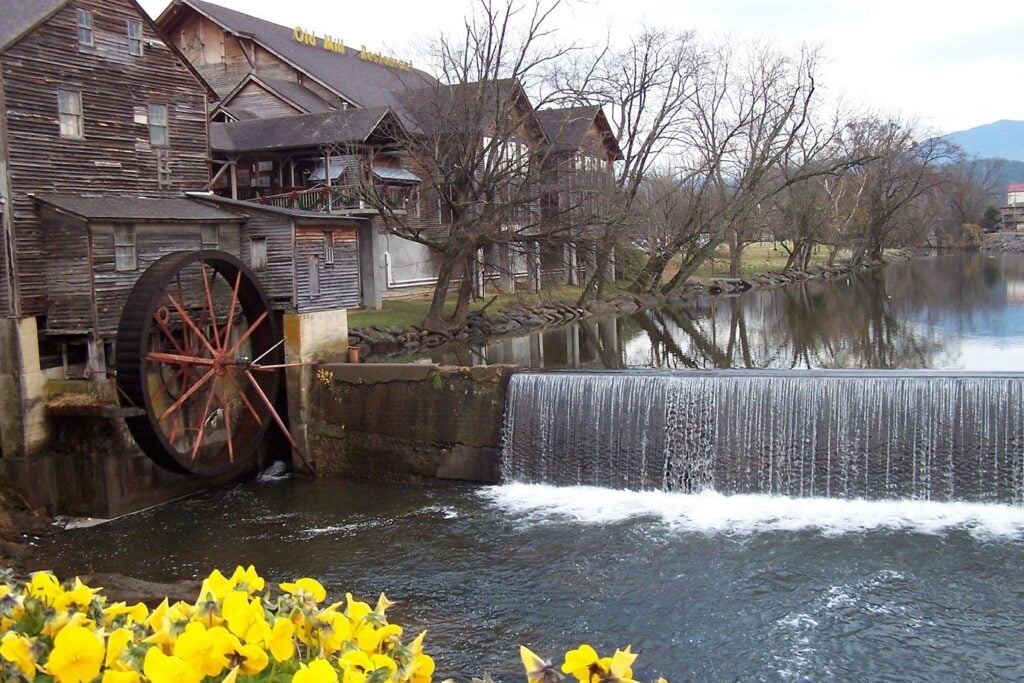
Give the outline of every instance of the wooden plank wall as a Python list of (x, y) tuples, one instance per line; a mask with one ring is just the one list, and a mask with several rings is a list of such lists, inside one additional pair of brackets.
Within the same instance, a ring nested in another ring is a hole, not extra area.
[(250, 82), (243, 87), (228, 103), (229, 107), (245, 110), (253, 114), (258, 118), (268, 118), (293, 115), (304, 113), (283, 101), (275, 94), (269, 92), (258, 84)]
[[(184, 250), (199, 250), (201, 242), (201, 230), (199, 224), (164, 225), (136, 225), (137, 269), (133, 271), (116, 271), (115, 266), (114, 234), (113, 225), (100, 224), (92, 226), (94, 258), (94, 277), (100, 324), (99, 334), (112, 337), (116, 332), (122, 308), (133, 285), (140, 275), (157, 260), (168, 253)], [(219, 224), (220, 250), (239, 255), (239, 228), (237, 224)]]
[[(77, 6), (93, 10), (96, 48), (78, 48), (75, 5), (69, 5), (0, 56), (7, 106), (5, 110), (13, 197), (6, 209), (14, 211), (22, 313), (35, 316), (46, 312), (46, 259), (64, 256), (63, 247), (50, 239), (27, 194), (50, 192), (172, 196), (186, 189), (201, 189), (209, 179), (205, 93), (194, 76), (167, 48), (146, 44), (143, 58), (128, 54), (126, 21), (139, 16), (134, 5), (124, 0), (81, 0)], [(158, 181), (156, 152), (150, 147), (148, 123), (136, 122), (135, 113), (151, 104), (168, 104), (171, 147), (170, 151), (171, 187), (161, 187)], [(60, 138), (57, 91), (62, 88), (81, 91), (84, 117), (84, 140)], [(143, 41), (159, 40), (143, 20)]]
[[(324, 232), (332, 229), (316, 226), (300, 227), (296, 226), (296, 244), (295, 267), (297, 290), (297, 309), (298, 313), (354, 308), (358, 308), (360, 304), (359, 279), (358, 244), (356, 229), (334, 229), (334, 265), (326, 265), (324, 261)], [(320, 296), (312, 296), (310, 292), (310, 277), (309, 264), (311, 259), (315, 259), (319, 282)]]
[(46, 277), (49, 282), (47, 320), (47, 330), (59, 329), (76, 330), (91, 329), (93, 325), (92, 308), (92, 296), (88, 257), (88, 229), (85, 222), (45, 209), (42, 213), (48, 230), (48, 238), (61, 245), (63, 253), (60, 257), (48, 260), (46, 267)]
[(242, 262), (252, 268), (251, 237), (265, 237), (267, 241), (267, 269), (254, 272), (270, 298), (275, 309), (290, 311), (294, 310), (294, 295), (295, 289), (292, 244), (292, 220), (289, 216), (263, 211), (252, 211), (248, 221), (242, 226), (240, 252)]

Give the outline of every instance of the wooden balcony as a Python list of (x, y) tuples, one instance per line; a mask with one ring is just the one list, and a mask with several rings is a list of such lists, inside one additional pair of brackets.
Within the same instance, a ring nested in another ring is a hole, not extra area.
[[(371, 216), (379, 214), (376, 206), (365, 198), (365, 189), (357, 185), (339, 185), (329, 186), (321, 184), (310, 187), (272, 187), (238, 188), (238, 199), (264, 205), (318, 213), (334, 213), (358, 216)], [(399, 215), (404, 215), (410, 202), (415, 201), (416, 188), (408, 185), (398, 186), (379, 185), (376, 190), (390, 210)]]

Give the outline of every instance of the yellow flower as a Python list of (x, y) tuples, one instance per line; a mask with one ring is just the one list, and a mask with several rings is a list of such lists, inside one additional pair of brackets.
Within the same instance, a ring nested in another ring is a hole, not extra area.
[(314, 619), (314, 624), (319, 636), (319, 643), (325, 653), (333, 653), (339, 651), (343, 645), (353, 639), (353, 630), (349, 619), (343, 614), (329, 610), (324, 610)]
[(71, 590), (63, 591), (55, 597), (53, 604), (55, 609), (59, 611), (66, 611), (72, 608), (82, 611), (86, 610), (92, 601), (95, 594), (101, 590), (91, 588), (81, 582), (80, 578), (76, 577), (73, 586)]
[(267, 641), (267, 645), (272, 655), (276, 661), (280, 662), (293, 658), (295, 651), (295, 645), (294, 640), (295, 626), (289, 619), (283, 618), (279, 618), (275, 620), (270, 636)]
[(384, 615), (387, 609), (395, 604), (394, 602), (387, 599), (386, 595), (382, 592), (379, 597), (374, 611)]
[(543, 659), (524, 646), (520, 646), (520, 655), (527, 677), (529, 683), (555, 683), (563, 679), (563, 675), (556, 671), (551, 661)]
[(130, 669), (121, 671), (108, 669), (103, 675), (101, 683), (141, 683), (139, 672)]
[(128, 625), (144, 622), (149, 614), (148, 609), (144, 603), (140, 602), (130, 606), (123, 602), (116, 602), (103, 609), (106, 618), (105, 622), (108, 626), (112, 624), (121, 617), (125, 617), (125, 624)]
[(12, 631), (7, 631), (0, 640), (0, 656), (15, 665), (29, 681), (34, 680), (37, 670), (35, 659), (35, 640), (16, 633)]
[(609, 675), (604, 679), (613, 683), (633, 683), (631, 665), (636, 660), (637, 655), (631, 652), (629, 645), (623, 650), (616, 650), (613, 657), (609, 660), (605, 658), (601, 660), (602, 665), (606, 667)]
[(259, 673), (265, 669), (269, 663), (269, 659), (266, 653), (259, 645), (251, 643), (245, 645), (235, 640), (235, 648), (231, 658), (232, 663), (240, 666), (243, 674), (248, 675), (254, 675)]
[(102, 638), (91, 629), (81, 626), (66, 626), (54, 638), (54, 647), (50, 654), (46, 668), (58, 683), (88, 683), (99, 675), (104, 656), (104, 644)]
[(143, 671), (146, 678), (152, 683), (198, 683), (203, 676), (196, 669), (179, 657), (165, 655), (159, 647), (152, 647), (147, 652), (144, 660)]
[(322, 659), (315, 659), (307, 666), (301, 663), (299, 670), (295, 672), (292, 678), (292, 683), (337, 683), (338, 679), (338, 672), (326, 661)]
[(222, 611), (229, 630), (243, 640), (247, 642), (264, 642), (269, 629), (264, 617), (264, 612), (260, 599), (251, 600), (245, 592), (233, 591), (224, 598)]
[(227, 631), (222, 627), (215, 627), (208, 629), (200, 622), (190, 622), (182, 633), (175, 641), (173, 647), (173, 655), (179, 657), (205, 676), (217, 676), (229, 665), (229, 656), (233, 651), (231, 639)]
[(230, 579), (230, 580), (236, 588), (244, 588), (250, 594), (259, 592), (263, 590), (265, 585), (264, 579), (258, 575), (253, 565), (250, 565), (244, 569), (240, 566), (236, 567)]
[(600, 669), (599, 658), (596, 651), (590, 646), (582, 643), (578, 648), (568, 651), (565, 656), (565, 660), (561, 667), (562, 672), (571, 674), (583, 683), (595, 683), (600, 680)]
[(47, 604), (52, 605), (62, 592), (59, 580), (52, 574), (48, 572), (36, 572), (31, 575), (28, 587), (28, 594), (33, 597), (37, 598)]
[(347, 606), (345, 612), (346, 615), (354, 625), (358, 625), (364, 618), (372, 612), (371, 608), (367, 603), (360, 601), (355, 601), (351, 593), (346, 593)]
[(127, 628), (119, 628), (109, 634), (107, 641), (105, 662), (106, 668), (117, 668), (124, 669), (122, 662), (124, 655), (132, 643), (133, 635), (132, 631)]
[(435, 663), (431, 657), (423, 653), (423, 644), (427, 631), (424, 630), (410, 643), (409, 648), (413, 656), (405, 675), (410, 683), (430, 683), (435, 669)]
[(304, 577), (292, 583), (280, 583), (281, 590), (286, 591), (300, 601), (310, 601), (317, 603), (323, 602), (326, 597), (326, 591), (318, 581), (312, 578)]
[(206, 579), (202, 583), (199, 594), (201, 600), (211, 593), (216, 600), (221, 600), (230, 592), (234, 589), (235, 583), (227, 578), (218, 570), (214, 569)]

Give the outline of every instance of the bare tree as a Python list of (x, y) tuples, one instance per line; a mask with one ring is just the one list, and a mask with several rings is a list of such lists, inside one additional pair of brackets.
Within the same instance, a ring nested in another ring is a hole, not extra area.
[[(527, 92), (553, 62), (566, 56), (573, 48), (552, 41), (552, 18), (562, 3), (558, 0), (535, 0), (531, 4), (510, 0), (475, 0), (474, 9), (457, 36), (441, 35), (429, 60), (438, 79), (434, 84), (412, 83), (403, 97), (403, 129), (395, 132), (409, 164), (418, 169), (423, 177), (421, 205), (427, 207), (426, 215), (411, 216), (398, 209), (377, 188), (366, 187), (366, 196), (382, 215), (387, 231), (429, 247), (438, 259), (438, 275), (426, 324), (432, 329), (458, 328), (464, 324), (479, 267), (479, 254), (490, 247), (515, 245), (526, 254), (534, 253), (537, 242), (570, 228), (563, 221), (542, 221), (539, 209), (539, 181), (545, 141)], [(459, 282), (455, 311), (446, 319), (443, 308), (453, 282)]]

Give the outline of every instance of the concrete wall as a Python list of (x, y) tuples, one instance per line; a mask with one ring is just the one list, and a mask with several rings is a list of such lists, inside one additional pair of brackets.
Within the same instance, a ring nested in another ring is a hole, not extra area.
[(45, 447), (47, 439), (44, 400), (45, 378), (40, 366), (37, 323), (34, 317), (19, 318), (0, 318), (0, 452), (5, 457), (22, 457), (36, 452)]
[(462, 367), (440, 367), (431, 365), (327, 364), (318, 367), (313, 385), (307, 434), (308, 454), (314, 461), (318, 476), (391, 481), (419, 481), (437, 479), (496, 482), (499, 478), (502, 425), (508, 379), (515, 368), (510, 366)]

